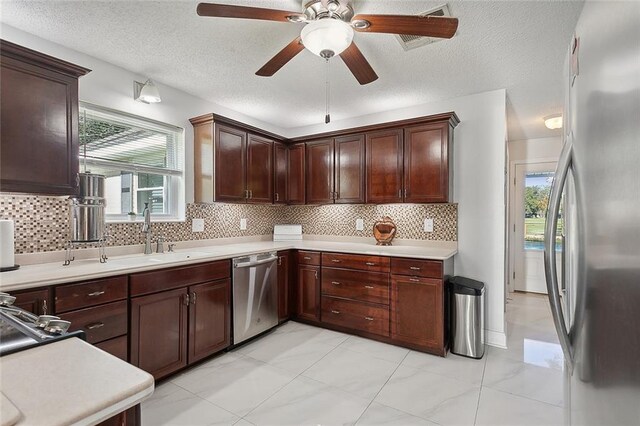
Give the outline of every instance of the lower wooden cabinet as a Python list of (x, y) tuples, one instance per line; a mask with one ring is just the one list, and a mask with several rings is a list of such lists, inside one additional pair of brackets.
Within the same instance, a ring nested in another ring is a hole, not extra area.
[(445, 318), (444, 305), (445, 301), (443, 280), (413, 276), (392, 275), (391, 284), (391, 335), (392, 339), (420, 347), (444, 356), (446, 352), (445, 347)]
[(196, 285), (189, 287), (190, 306), (189, 311), (189, 334), (188, 338), (189, 344), (188, 363), (192, 363), (224, 349), (230, 345), (230, 323), (231, 319), (230, 304), (230, 292), (231, 284), (230, 279)]
[(98, 426), (138, 426), (142, 424), (141, 419), (141, 409), (139, 404), (110, 418), (98, 424)]
[(296, 298), (296, 316), (302, 319), (316, 322), (320, 321), (320, 267), (311, 265), (301, 264), (298, 267), (297, 275)]
[(386, 305), (380, 305), (333, 297), (322, 296), (322, 321), (328, 323), (346, 327), (356, 330), (383, 336), (389, 336), (389, 307)]
[(224, 349), (230, 345), (230, 279), (224, 279), (144, 296), (131, 298), (131, 363), (152, 374), (156, 380), (166, 376), (192, 363)]
[(278, 253), (278, 267), (277, 271), (278, 287), (278, 314), (279, 322), (283, 322), (289, 319), (290, 315), (290, 304), (289, 302), (291, 289), (290, 288), (290, 251), (282, 251)]
[(49, 315), (53, 313), (50, 292), (49, 288), (44, 288), (42, 289), (30, 290), (14, 292), (11, 292), (11, 295), (16, 297), (15, 306), (24, 309), (37, 315)]
[(128, 339), (127, 335), (124, 335), (95, 344), (95, 346), (114, 356), (115, 356), (125, 361), (128, 361)]

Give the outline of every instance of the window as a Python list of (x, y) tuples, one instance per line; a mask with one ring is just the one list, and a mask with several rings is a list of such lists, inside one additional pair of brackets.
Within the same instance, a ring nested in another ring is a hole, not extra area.
[(107, 221), (117, 221), (128, 220), (128, 212), (135, 212), (139, 218), (147, 202), (155, 220), (184, 220), (184, 132), (182, 128), (117, 111), (85, 103), (80, 103), (80, 158), (81, 170), (106, 176), (105, 192)]

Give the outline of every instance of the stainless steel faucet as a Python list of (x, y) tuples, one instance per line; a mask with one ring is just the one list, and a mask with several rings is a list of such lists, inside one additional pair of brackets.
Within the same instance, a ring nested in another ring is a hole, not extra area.
[(144, 223), (142, 227), (142, 233), (145, 234), (145, 245), (144, 254), (152, 254), (151, 241), (151, 221), (150, 214), (149, 203), (144, 203), (145, 207), (143, 211)]

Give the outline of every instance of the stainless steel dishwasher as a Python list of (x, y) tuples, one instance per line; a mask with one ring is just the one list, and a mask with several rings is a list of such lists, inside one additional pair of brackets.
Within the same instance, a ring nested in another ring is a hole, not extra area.
[(268, 252), (233, 259), (233, 331), (233, 345), (237, 344), (270, 329), (278, 324), (277, 270), (277, 252)]

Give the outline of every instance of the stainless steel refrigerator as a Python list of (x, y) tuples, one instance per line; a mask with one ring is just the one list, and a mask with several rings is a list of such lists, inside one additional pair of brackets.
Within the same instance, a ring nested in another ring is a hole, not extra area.
[[(572, 425), (640, 425), (640, 1), (586, 1), (569, 49), (565, 70), (564, 144), (552, 188), (546, 227), (545, 264), (548, 294), (556, 328), (565, 357), (566, 423)], [(560, 209), (564, 235), (564, 273), (558, 279), (555, 252), (556, 227)]]

